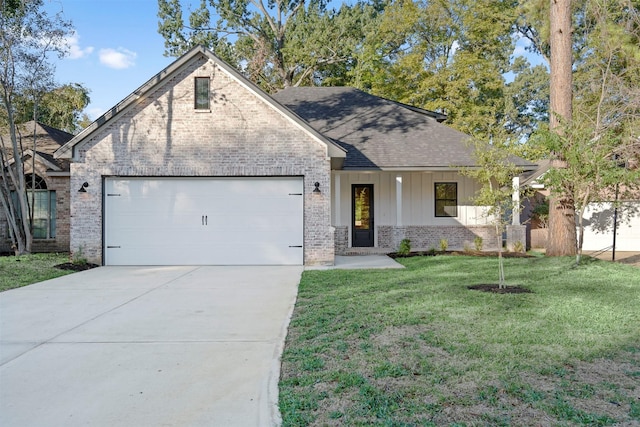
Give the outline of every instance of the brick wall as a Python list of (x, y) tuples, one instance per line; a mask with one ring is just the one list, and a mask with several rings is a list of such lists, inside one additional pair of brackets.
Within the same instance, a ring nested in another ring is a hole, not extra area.
[[(304, 176), (304, 226), (305, 264), (333, 264), (334, 236), (330, 221), (330, 163), (325, 145), (313, 138), (227, 74), (204, 56), (198, 56), (184, 66), (182, 70), (139, 101), (121, 116), (105, 125), (79, 148), (79, 162), (72, 164), (71, 188), (79, 188), (85, 181), (89, 183), (86, 193), (71, 192), (71, 252), (82, 249), (84, 256), (92, 262), (102, 263), (102, 179), (109, 176), (199, 176), (214, 177), (237, 176)], [(194, 77), (211, 77), (211, 112), (194, 111)], [(322, 194), (313, 193), (314, 182), (319, 182)]]
[(380, 226), (377, 228), (378, 236), (378, 246), (381, 248), (387, 248), (391, 251), (397, 250), (401, 241), (405, 238), (411, 239), (411, 244), (412, 250), (419, 250), (440, 249), (440, 239), (447, 239), (449, 250), (462, 250), (466, 247), (475, 248), (474, 243), (475, 236), (480, 236), (483, 240), (483, 250), (498, 250), (498, 240), (493, 226)]
[[(34, 239), (32, 247), (32, 252), (69, 252), (70, 228), (69, 216), (70, 212), (70, 201), (69, 180), (69, 176), (48, 176), (46, 167), (40, 163), (36, 163), (36, 174), (45, 179), (48, 190), (56, 191), (56, 237), (53, 239)], [(0, 252), (12, 252), (10, 236), (8, 230), (8, 224), (2, 208), (0, 208)], [(31, 173), (31, 168), (29, 162), (25, 166), (25, 174)]]
[(335, 226), (335, 235), (334, 239), (335, 243), (335, 255), (346, 255), (348, 251), (348, 230), (349, 230), (348, 226)]

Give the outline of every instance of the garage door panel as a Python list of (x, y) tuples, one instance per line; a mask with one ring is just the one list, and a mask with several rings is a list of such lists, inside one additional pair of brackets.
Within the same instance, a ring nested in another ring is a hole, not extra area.
[[(610, 248), (613, 244), (613, 223), (614, 207), (611, 203), (590, 204), (584, 213), (584, 237), (583, 250), (602, 250), (606, 248)], [(616, 241), (616, 251), (636, 251), (640, 250), (640, 202), (624, 202), (618, 209), (618, 219)]]
[(244, 178), (220, 179), (178, 178), (128, 179), (113, 178), (105, 181), (106, 198), (105, 217), (105, 263), (109, 265), (155, 265), (172, 264), (187, 265), (210, 264), (230, 265), (239, 264), (288, 264), (299, 265), (303, 263), (303, 183), (301, 178)]

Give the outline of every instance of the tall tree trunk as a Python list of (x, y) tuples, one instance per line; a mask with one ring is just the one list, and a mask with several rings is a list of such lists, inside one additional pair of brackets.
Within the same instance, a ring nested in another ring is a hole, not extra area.
[[(550, 61), (550, 128), (560, 135), (567, 137), (565, 131), (572, 121), (572, 69), (571, 0), (550, 0), (550, 46), (551, 50)], [(574, 202), (569, 188), (563, 188), (561, 194), (556, 194), (551, 196), (549, 212), (549, 229), (546, 252), (550, 256), (576, 255), (576, 235)], [(564, 167), (564, 159), (560, 153), (552, 153), (553, 167)]]

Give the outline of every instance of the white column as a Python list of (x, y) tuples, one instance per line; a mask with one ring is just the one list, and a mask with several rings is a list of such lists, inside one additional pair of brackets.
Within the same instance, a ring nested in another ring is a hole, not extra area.
[(396, 176), (396, 226), (402, 226), (402, 176)]
[(335, 217), (335, 221), (334, 226), (342, 226), (341, 219), (341, 178), (340, 174), (335, 174), (334, 179), (334, 199)]
[(512, 202), (513, 210), (512, 221), (512, 225), (520, 225), (520, 190), (519, 177), (517, 176), (512, 178), (512, 189), (513, 187), (512, 196)]

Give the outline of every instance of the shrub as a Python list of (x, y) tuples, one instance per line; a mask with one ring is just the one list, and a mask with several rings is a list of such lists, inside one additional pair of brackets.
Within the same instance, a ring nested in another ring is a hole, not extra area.
[(443, 252), (447, 251), (448, 247), (448, 240), (446, 239), (441, 239), (440, 242), (439, 241), (441, 251)]
[(482, 251), (483, 247), (483, 241), (482, 237), (478, 236), (477, 235), (474, 239), (474, 244), (476, 251)]
[(523, 243), (520, 241), (516, 241), (513, 246), (513, 251), (516, 252), (525, 252)]
[(401, 241), (397, 252), (401, 255), (407, 255), (410, 253), (411, 249), (411, 242), (410, 240), (405, 238)]

